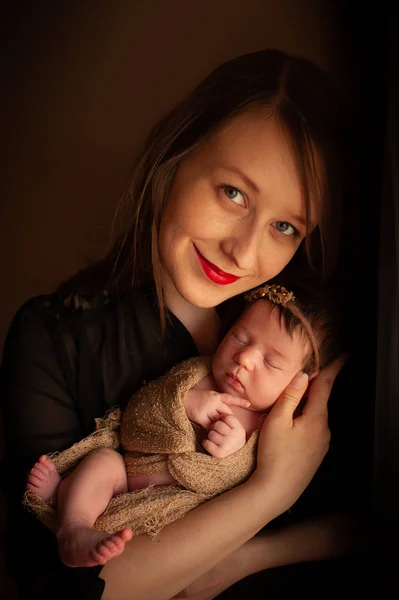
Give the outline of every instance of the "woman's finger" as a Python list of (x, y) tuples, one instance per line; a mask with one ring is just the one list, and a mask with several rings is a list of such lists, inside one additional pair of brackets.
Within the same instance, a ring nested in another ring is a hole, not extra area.
[(340, 357), (332, 362), (320, 371), (320, 372), (311, 383), (306, 403), (302, 414), (323, 414), (327, 412), (327, 406), (333, 384), (337, 376), (345, 363), (346, 357)]
[(281, 414), (287, 415), (288, 414), (292, 417), (308, 386), (308, 375), (302, 372), (295, 374), (295, 376), (279, 397), (269, 413), (269, 416), (273, 415), (274, 416)]

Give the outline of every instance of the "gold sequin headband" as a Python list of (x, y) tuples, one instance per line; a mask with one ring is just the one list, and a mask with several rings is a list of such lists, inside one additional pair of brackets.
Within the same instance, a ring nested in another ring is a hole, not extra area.
[(254, 302), (259, 299), (266, 298), (273, 302), (273, 303), (278, 304), (285, 306), (289, 302), (295, 302), (295, 297), (293, 292), (287, 290), (284, 286), (278, 285), (265, 285), (252, 291), (244, 297), (247, 302)]
[(267, 299), (274, 303), (288, 308), (300, 321), (306, 332), (312, 347), (315, 361), (315, 371), (320, 370), (320, 358), (318, 349), (316, 339), (309, 323), (300, 310), (294, 305), (295, 297), (293, 293), (281, 285), (275, 284), (270, 285), (266, 284), (248, 293), (245, 297), (246, 303), (252, 303), (262, 299)]

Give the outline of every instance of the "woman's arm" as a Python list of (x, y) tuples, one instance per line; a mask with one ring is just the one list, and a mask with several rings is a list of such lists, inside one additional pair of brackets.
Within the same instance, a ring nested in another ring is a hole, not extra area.
[(175, 598), (186, 598), (194, 600), (209, 600), (216, 597), (235, 583), (248, 576), (263, 570), (300, 562), (319, 561), (343, 556), (356, 551), (360, 549), (364, 540), (364, 533), (354, 521), (346, 515), (337, 513), (304, 520), (282, 528), (267, 530), (262, 531), (228, 556), (213, 568), (176, 595)]
[[(105, 565), (100, 576), (105, 580), (106, 584), (103, 600), (141, 599), (154, 600), (169, 599), (178, 592), (213, 566), (231, 552), (243, 544), (265, 525), (271, 518), (260, 499), (259, 491), (251, 488), (249, 482), (224, 494), (194, 510), (165, 528), (152, 540), (147, 536), (139, 536), (127, 544), (122, 555)], [(251, 515), (251, 519), (243, 517), (245, 511)], [(243, 514), (237, 514), (237, 509), (242, 510)]]
[(250, 539), (268, 523), (290, 507), (308, 485), (326, 453), (329, 445), (329, 432), (327, 420), (327, 403), (332, 384), (342, 365), (342, 361), (337, 361), (319, 374), (312, 384), (306, 406), (301, 416), (293, 420), (293, 414), (307, 386), (307, 378), (297, 376), (279, 399), (265, 421), (259, 440), (257, 470), (246, 483), (208, 502), (162, 530), (154, 540), (141, 536), (131, 541), (122, 555), (104, 566), (101, 575), (106, 584), (103, 600), (167, 600), (201, 576)]

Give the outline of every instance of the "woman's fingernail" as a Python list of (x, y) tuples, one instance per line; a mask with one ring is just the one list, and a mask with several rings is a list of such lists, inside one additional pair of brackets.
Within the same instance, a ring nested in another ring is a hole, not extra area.
[(303, 372), (299, 372), (294, 378), (292, 382), (292, 386), (295, 388), (299, 389), (303, 387), (308, 381), (308, 376), (307, 374)]

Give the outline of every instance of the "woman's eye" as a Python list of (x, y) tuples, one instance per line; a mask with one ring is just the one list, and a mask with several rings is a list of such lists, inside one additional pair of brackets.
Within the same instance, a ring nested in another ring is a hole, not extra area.
[(282, 221), (278, 221), (274, 223), (274, 226), (278, 232), (283, 234), (284, 235), (289, 236), (293, 236), (297, 237), (300, 235), (297, 229), (289, 223), (287, 222)]
[(225, 185), (221, 186), (224, 193), (227, 197), (228, 198), (235, 203), (241, 206), (245, 206), (246, 205), (244, 195), (236, 188), (228, 185)]

